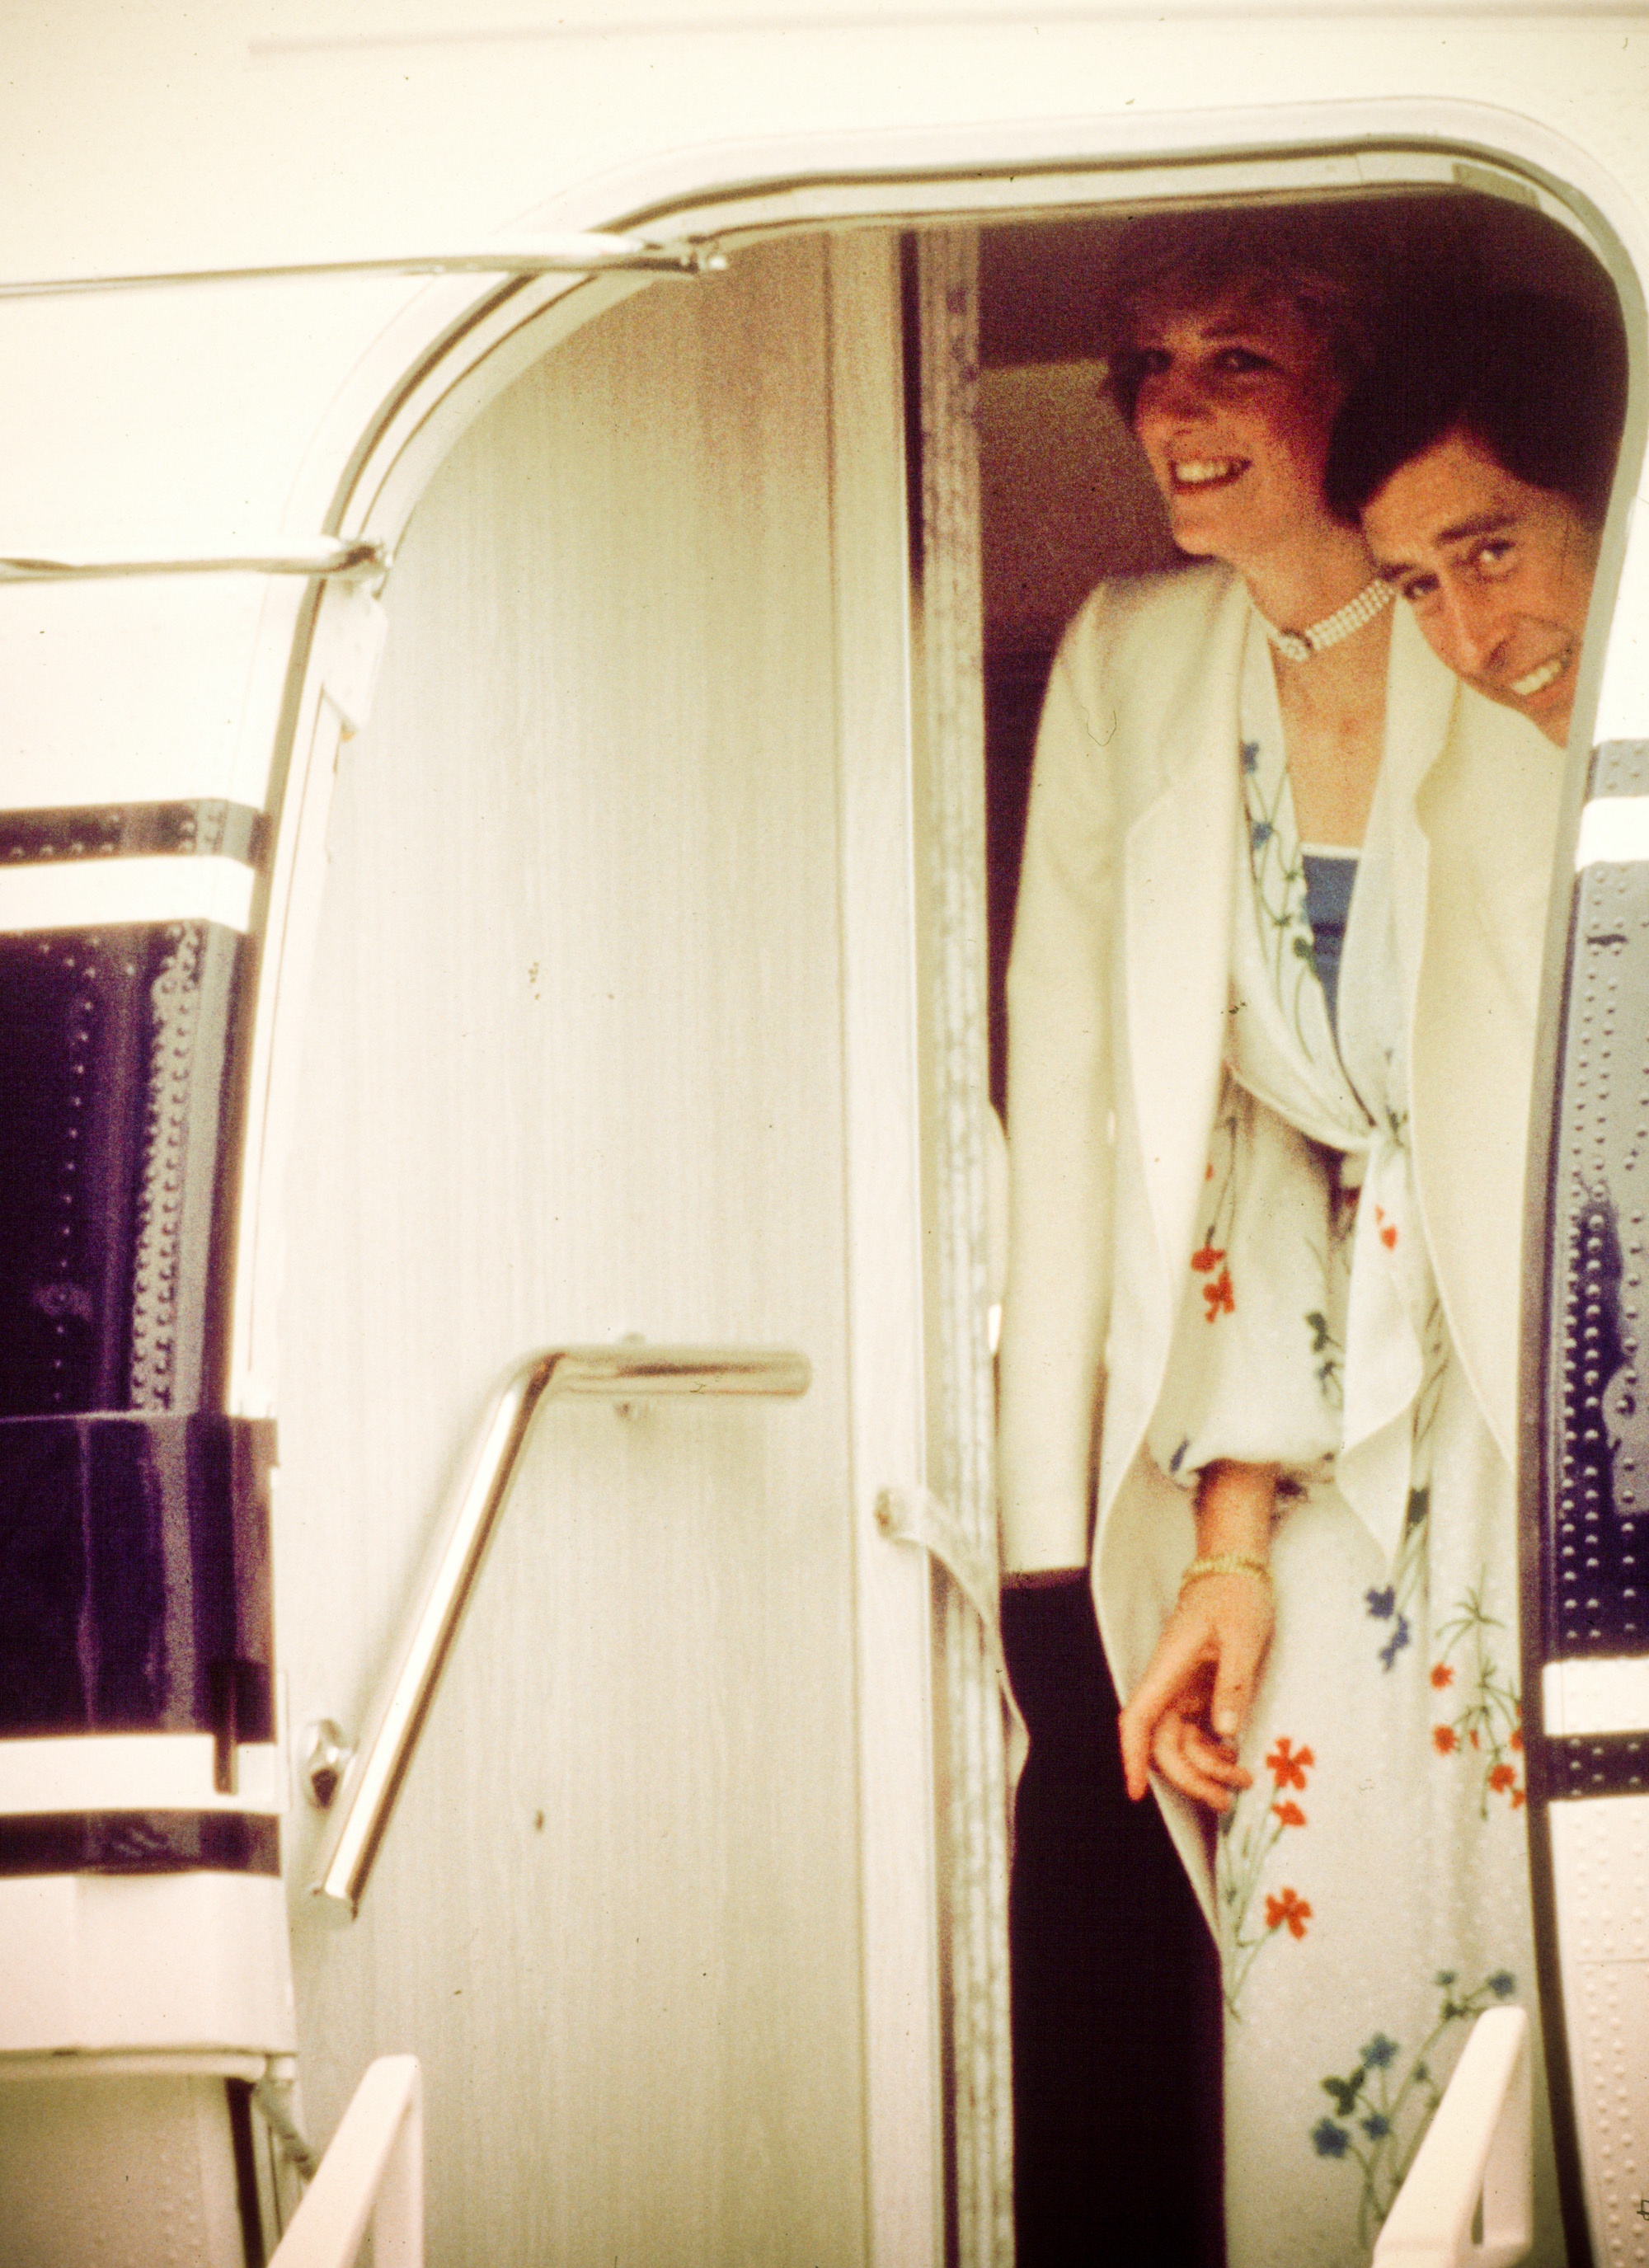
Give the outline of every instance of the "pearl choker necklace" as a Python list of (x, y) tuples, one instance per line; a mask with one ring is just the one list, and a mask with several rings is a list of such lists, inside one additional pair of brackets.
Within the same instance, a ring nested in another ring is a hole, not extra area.
[(1377, 617), (1395, 598), (1395, 585), (1377, 576), (1334, 613), (1316, 623), (1299, 630), (1277, 628), (1261, 612), (1258, 616), (1272, 645), (1287, 659), (1301, 662), (1343, 640)]

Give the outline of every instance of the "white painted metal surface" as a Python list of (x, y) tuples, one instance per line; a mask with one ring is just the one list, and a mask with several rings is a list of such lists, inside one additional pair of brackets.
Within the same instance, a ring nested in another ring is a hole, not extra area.
[(191, 2049), (290, 2055), (296, 2047), (290, 1955), (281, 1884), (274, 1876), (199, 1871), (154, 1874), (90, 1874), (20, 1876), (0, 1880), (0, 1947), (4, 1947), (5, 1989), (0, 1992), (0, 2056)]
[(425, 495), (383, 597), (391, 625), (370, 725), (341, 749), (328, 848), (298, 884), (320, 924), (285, 1205), (276, 1614), (296, 1716), (358, 1724), (434, 1516), (503, 1368), (529, 1346), (644, 1336), (798, 1347), (813, 1371), (799, 1401), (650, 1403), (634, 1420), (571, 1401), (534, 1433), (353, 1930), (341, 1935), (307, 1897), (316, 1820), (294, 1814), (287, 1837), (307, 2113), (322, 2131), (372, 2054), (416, 2051), (429, 2087), (430, 2247), (437, 2257), (533, 2264), (611, 2255), (703, 2264), (942, 2257), (944, 2154), (926, 1576), (874, 1527), (876, 1487), (919, 1474), (923, 1457), (913, 826), (902, 659), (904, 507), (892, 245), (808, 239), (751, 250), (724, 276), (620, 304), (489, 409)]
[(1582, 813), (1574, 859), (1576, 871), (1598, 863), (1635, 863), (1649, 857), (1649, 797), (1603, 797), (1588, 803)]
[(10, 1738), (0, 1742), (0, 1815), (61, 1814), (77, 1811), (209, 1810), (278, 1814), (286, 1810), (289, 1799), (284, 1749), (278, 1743), (240, 1744), (234, 1751), (234, 1793), (221, 1792), (214, 1785), (214, 1739), (210, 1734), (139, 1733)]
[(1649, 1657), (1579, 1657), (1545, 1664), (1542, 1682), (1543, 1725), (1549, 1736), (1573, 1736), (1649, 1730)]
[(1373, 2268), (1510, 2268), (1529, 2251), (1533, 2226), (1531, 2108), (1528, 2017), (1520, 2008), (1491, 2009), (1479, 2017), (1373, 2250)]
[(254, 879), (249, 867), (232, 859), (209, 855), (121, 858), (80, 865), (23, 866), (0, 871), (0, 932), (10, 933), (175, 921), (210, 921), (243, 932), (247, 926)]
[(191, 2071), (180, 2058), (158, 2067), (73, 2065), (49, 2076), (36, 2070), (14, 2077), (0, 2058), (0, 2255), (11, 2268), (121, 2268), (129, 2263), (156, 2268), (242, 2268), (244, 2258), (228, 2099), (223, 2075), (203, 2057)]
[(1582, 2162), (1597, 2253), (1609, 2268), (1645, 2268), (1649, 2261), (1649, 1796), (1620, 1794), (1597, 1800), (1553, 1802), (1550, 1813), (1553, 1868), (1564, 1931), (1564, 2011)]
[(368, 2068), (289, 2228), (271, 2257), (270, 2268), (351, 2268), (370, 2228), (375, 2268), (423, 2268), (423, 2232), (422, 2080), (416, 2057), (379, 2058)]

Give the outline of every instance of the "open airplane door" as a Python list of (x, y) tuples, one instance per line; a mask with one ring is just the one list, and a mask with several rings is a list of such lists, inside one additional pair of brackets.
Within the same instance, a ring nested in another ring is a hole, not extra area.
[(1634, 622), (1642, 580), (1642, 528), (1629, 541), (1590, 766), (1576, 779), (1561, 854), (1573, 880), (1554, 894), (1554, 934), (1548, 942), (1547, 1064), (1536, 1078), (1523, 1405), (1523, 1639), (1531, 1849), (1549, 2072), (1569, 2257), (1572, 2263), (1649, 2261), (1649, 1376), (1645, 1376), (1645, 1247), (1649, 1241), (1649, 743)]
[(1547, 2037), (1559, 2125), (1571, 2127), (1567, 2185), (1572, 2256), (1582, 2259), (1583, 2220), (1595, 2259), (1649, 2257), (1649, 1928), (1643, 1905), (1649, 1861), (1649, 1401), (1644, 1370), (1645, 1213), (1649, 1211), (1649, 743), (1617, 741), (1599, 747), (1579, 828), (1551, 1150), (1543, 1331), (1539, 1348), (1539, 1448), (1527, 1462), (1531, 1509), (1526, 1536), (1525, 1621), (1533, 1860), (1546, 1931)]
[[(588, 9), (514, 0), (494, 39), (454, 0), (334, 8), (283, 0), (202, 11), (63, 0), (4, 88), (19, 151), (0, 296), (14, 451), (0, 557), (0, 2264), (261, 2257), (306, 2133), (322, 2146), (371, 2057), (416, 2050), (428, 2088), (432, 2254), (448, 2259), (1006, 2263), (1013, 2251), (1000, 1708), (987, 1645), (909, 1541), (940, 1498), (989, 1574), (990, 1510), (975, 386), (964, 232), (1012, 217), (1053, 230), (1144, 202), (1425, 192), (1553, 222), (1609, 269), (1640, 359), (1649, 189), (1638, 51), (1599, 4), (1439, 33), (1424, 6), (1318, 10), (1270, 30), (1200, 0), (1037, 20), (935, 3), (788, 30), (737, 7), (684, 39), (671, 4), (591, 37)], [(1649, 2259), (1649, 1422), (1638, 1381), (1649, 1147), (1649, 673), (1630, 649), (1649, 611), (1649, 537), (1618, 577), (1611, 530), (1590, 644), (1617, 610), (1589, 787), (1576, 773), (1537, 1106), (1523, 1424), (1528, 1791), (1550, 2071), (1572, 2264)], [(570, 1408), (542, 1425), (360, 1919), (344, 1929), (295, 1752), (332, 1717), (358, 1740), (424, 1543), (500, 1369), (562, 1343), (615, 1356), (638, 1334), (666, 1345), (801, 1349), (813, 1382), (794, 1407)], [(69, 2205), (42, 2235), (40, 2163)]]

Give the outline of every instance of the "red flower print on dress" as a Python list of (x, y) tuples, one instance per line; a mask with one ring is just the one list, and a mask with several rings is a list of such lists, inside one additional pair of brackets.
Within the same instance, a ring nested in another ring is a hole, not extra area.
[(1505, 1795), (1514, 1809), (1525, 1800), (1519, 1781), (1518, 1757), (1522, 1747), (1520, 1705), (1514, 1670), (1505, 1666), (1510, 1638), (1504, 1622), (1485, 1611), (1481, 1587), (1463, 1594), (1452, 1613), (1434, 1626), (1439, 1657), (1430, 1675), (1433, 1688), (1455, 1687), (1450, 1721), (1432, 1726), (1433, 1746), (1439, 1756), (1466, 1761), (1478, 1792), (1479, 1815), (1487, 1818), (1491, 1797)]
[(1380, 1240), (1388, 1249), (1394, 1248), (1398, 1238), (1397, 1227), (1388, 1219), (1383, 1209), (1377, 1204), (1375, 1208), (1375, 1218)]
[(1206, 1320), (1211, 1323), (1219, 1314), (1233, 1312), (1234, 1298), (1227, 1263), (1230, 1234), (1235, 1211), (1237, 1160), (1244, 1112), (1235, 1101), (1223, 1105), (1211, 1135), (1205, 1179), (1215, 1186), (1201, 1226), (1200, 1241), (1189, 1258), (1192, 1272), (1204, 1279), (1201, 1287), (1207, 1304)]
[(1273, 1932), (1285, 1925), (1295, 1940), (1301, 1940), (1307, 1933), (1305, 1925), (1314, 1911), (1309, 1903), (1299, 1898), (1292, 1888), (1285, 1886), (1277, 1896), (1267, 1896), (1265, 1911), (1267, 1929)]
[[(1240, 1798), (1220, 1821), (1216, 1860), (1216, 1886), (1226, 2006), (1235, 2016), (1250, 1970), (1265, 1948), (1276, 1942), (1284, 1926), (1298, 1940), (1313, 1907), (1293, 1887), (1283, 1886), (1273, 1894), (1264, 1889), (1264, 1879), (1284, 1836), (1308, 1828), (1306, 1812), (1286, 1792), (1306, 1789), (1307, 1772), (1315, 1764), (1314, 1749), (1278, 1734), (1264, 1763), (1273, 1782), (1268, 1793), (1259, 1785)], [(1303, 1855), (1289, 1859), (1290, 1872), (1310, 1863)], [(1290, 1844), (1296, 1853), (1310, 1845)]]
[(1278, 1735), (1276, 1746), (1265, 1760), (1266, 1769), (1271, 1772), (1276, 1786), (1279, 1789), (1285, 1786), (1303, 1790), (1306, 1786), (1306, 1771), (1314, 1764), (1314, 1753), (1308, 1745), (1294, 1750), (1291, 1738)]

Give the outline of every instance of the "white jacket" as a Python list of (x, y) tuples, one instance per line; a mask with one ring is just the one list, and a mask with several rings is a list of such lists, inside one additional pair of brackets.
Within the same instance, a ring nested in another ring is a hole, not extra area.
[[(1119, 1692), (1126, 1698), (1141, 1678), (1194, 1544), (1188, 1498), (1152, 1466), (1142, 1443), (1161, 1384), (1189, 1255), (1221, 1072), (1239, 789), (1237, 700), (1250, 600), (1229, 570), (1201, 567), (1101, 585), (1066, 632), (1051, 678), (1039, 738), (1009, 981), (1010, 1263), (1002, 1332), (998, 1486), (1005, 1521), (1049, 1565), (1092, 1557), (1096, 1606)], [(1523, 1185), (1534, 1039), (1563, 760), (1533, 725), (1463, 688), (1432, 653), (1400, 602), (1393, 626), (1387, 736), (1416, 735), (1424, 871), (1406, 877), (1398, 908), (1410, 1046), (1413, 1153), (1423, 1217), (1455, 1349), (1507, 1468), (1514, 1458)]]

